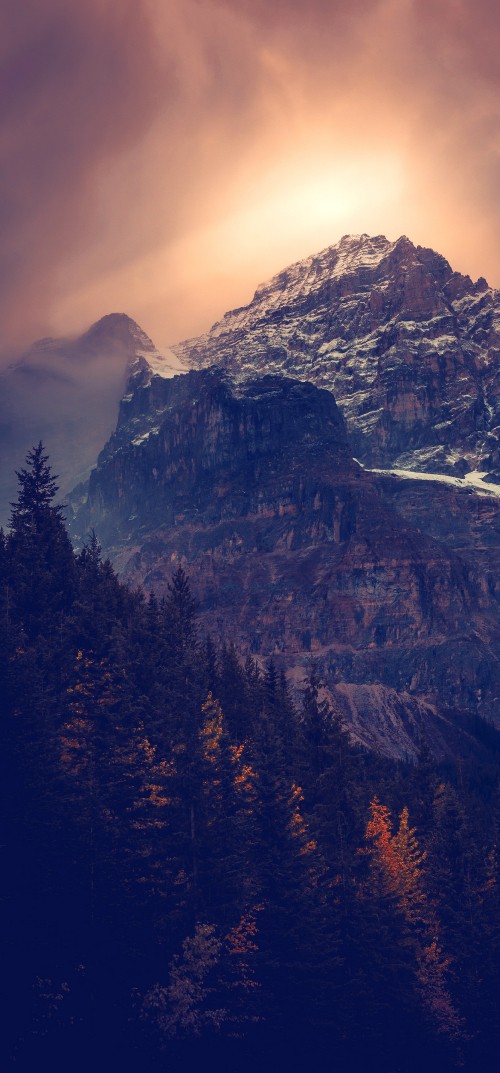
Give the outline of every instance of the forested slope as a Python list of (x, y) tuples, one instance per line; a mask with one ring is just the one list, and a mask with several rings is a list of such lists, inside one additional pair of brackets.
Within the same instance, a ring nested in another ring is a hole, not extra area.
[(240, 662), (236, 650), (200, 635), (187, 576), (178, 568), (161, 603), (120, 584), (94, 538), (76, 555), (67, 536), (53, 478), (40, 444), (19, 475), (19, 497), (0, 550), (0, 631), (3, 896), (2, 901), (5, 1062), (14, 1068), (117, 1069), (263, 1068), (403, 1071), (490, 1068), (498, 1037), (498, 905), (499, 736), (480, 719), (470, 729), (477, 747), (447, 767), (437, 765), (423, 740), (417, 764), (394, 763), (353, 746), (337, 715), (322, 698), (321, 684), (312, 663), (300, 694), (294, 694), (272, 663)]

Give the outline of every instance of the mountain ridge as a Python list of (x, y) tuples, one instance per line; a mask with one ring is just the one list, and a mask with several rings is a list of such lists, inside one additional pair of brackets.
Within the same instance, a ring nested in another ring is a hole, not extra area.
[[(250, 304), (230, 313), (199, 342), (174, 346), (172, 360), (200, 366), (180, 375), (127, 316), (113, 315), (88, 329), (82, 349), (115, 332), (125, 382), (116, 428), (100, 453), (87, 485), (70, 498), (73, 536), (81, 542), (92, 527), (126, 581), (162, 594), (177, 562), (186, 565), (200, 606), (202, 626), (264, 660), (272, 657), (298, 682), (314, 655), (334, 705), (363, 744), (396, 755), (415, 755), (424, 736), (444, 756), (467, 717), (497, 718), (500, 692), (499, 624), (500, 498), (495, 491), (498, 393), (498, 293), (454, 272), (443, 257), (402, 238), (391, 244), (382, 236), (345, 237), (335, 246), (290, 267), (259, 288)], [(398, 463), (412, 480), (393, 475)], [(428, 480), (434, 469), (448, 484)], [(482, 466), (491, 479), (481, 486)]]
[(427, 248), (414, 245), (405, 235), (391, 243), (383, 236), (344, 236), (337, 244), (290, 266), (257, 288), (251, 303), (228, 313), (205, 334), (172, 347), (187, 368), (220, 363), (235, 379), (266, 371), (308, 380), (332, 390), (345, 416), (357, 455), (367, 466), (394, 467), (460, 474), (477, 469), (497, 473), (500, 462), (499, 448), (500, 402), (496, 372), (500, 353), (500, 292), (490, 288), (482, 277), (476, 281), (453, 271), (444, 257)]
[[(394, 755), (415, 755), (425, 734), (439, 754), (445, 755), (463, 717), (479, 714), (493, 719), (500, 690), (500, 664), (495, 652), (500, 633), (497, 592), (489, 573), (485, 531), (500, 532), (500, 498), (486, 494), (484, 516), (462, 509), (467, 490), (444, 486), (427, 494), (432, 510), (400, 492), (406, 482), (384, 474), (371, 474), (352, 459), (344, 422), (331, 393), (310, 383), (270, 375), (233, 383), (225, 370), (212, 367), (167, 379), (135, 377), (121, 405), (119, 424), (90, 478), (87, 504), (78, 510), (71, 529), (81, 539), (93, 528), (125, 581), (163, 595), (178, 562), (187, 570), (199, 605), (202, 628), (237, 643), (241, 650), (264, 660), (272, 657), (299, 684), (311, 656), (316, 660), (333, 702), (360, 742)], [(454, 548), (446, 528), (450, 514), (458, 509), (464, 519)]]

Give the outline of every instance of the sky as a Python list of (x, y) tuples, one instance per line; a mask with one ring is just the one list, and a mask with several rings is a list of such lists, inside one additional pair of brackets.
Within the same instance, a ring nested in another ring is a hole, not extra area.
[(78, 333), (107, 312), (125, 312), (137, 320), (161, 348), (204, 331), (228, 309), (247, 303), (260, 283), (290, 263), (327, 247), (348, 233), (384, 234), (392, 240), (402, 234), (445, 255), (454, 268), (500, 287), (500, 9), (496, 0), (281, 0), (20, 0), (2, 0), (0, 11), (0, 298), (1, 350), (5, 355), (41, 336)]

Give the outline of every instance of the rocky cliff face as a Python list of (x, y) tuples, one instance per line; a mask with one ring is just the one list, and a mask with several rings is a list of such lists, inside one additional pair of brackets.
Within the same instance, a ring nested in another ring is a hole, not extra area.
[(168, 357), (163, 359), (150, 339), (134, 321), (122, 314), (111, 314), (101, 319), (80, 337), (73, 339), (44, 339), (36, 343), (0, 374), (0, 450), (2, 461), (0, 476), (0, 522), (5, 523), (9, 515), (9, 502), (15, 498), (16, 486), (15, 470), (21, 466), (30, 447), (42, 439), (49, 452), (54, 471), (59, 474), (61, 494), (65, 495), (79, 481), (87, 477), (103, 445), (115, 426), (118, 405), (130, 371), (138, 366), (162, 368), (164, 375), (171, 375)]
[(463, 712), (495, 716), (500, 688), (500, 667), (495, 647), (499, 632), (495, 584), (476, 552), (492, 519), (495, 533), (500, 525), (500, 498), (485, 496), (489, 520), (483, 527), (479, 511), (466, 511), (455, 549), (444, 543), (461, 488), (441, 486), (429, 511), (410, 483), (364, 471), (352, 458), (343, 420), (331, 393), (307, 383), (271, 376), (233, 383), (223, 371), (209, 368), (167, 381), (138, 366), (122, 403), (118, 426), (90, 478), (88, 503), (76, 516), (73, 530), (81, 535), (92, 525), (126, 579), (162, 593), (178, 561), (186, 566), (199, 601), (203, 627), (264, 658), (273, 655), (299, 682), (311, 653), (318, 660), (333, 699), (361, 741), (396, 755), (415, 752), (423, 729), (441, 752), (449, 748)]
[(173, 349), (189, 368), (218, 363), (237, 378), (272, 372), (303, 379), (333, 391), (347, 422), (355, 454), (367, 465), (388, 468), (394, 466), (460, 475), (475, 468), (500, 475), (500, 404), (498, 372), (500, 353), (500, 295), (481, 280), (476, 282), (453, 271), (445, 259), (429, 249), (414, 246), (405, 236), (395, 241), (365, 235), (344, 237), (338, 244), (283, 271), (258, 290), (248, 306), (230, 312), (204, 336), (180, 344)]
[(270, 376), (235, 387), (222, 372), (212, 370), (166, 379), (146, 376), (141, 368), (133, 377), (121, 405), (117, 429), (106, 446), (89, 481), (88, 503), (79, 519), (98, 526), (107, 543), (128, 543), (136, 534), (157, 525), (214, 524), (225, 518), (262, 514), (262, 491), (271, 481), (278, 489), (283, 484), (283, 510), (286, 514), (287, 481), (301, 485), (308, 471), (332, 468), (351, 473), (358, 469), (351, 459), (342, 418), (332, 395), (308, 385)]

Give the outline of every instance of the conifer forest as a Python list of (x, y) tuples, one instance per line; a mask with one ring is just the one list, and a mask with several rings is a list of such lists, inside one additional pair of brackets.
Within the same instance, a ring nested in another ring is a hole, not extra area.
[(474, 1072), (494, 1069), (498, 1043), (500, 733), (478, 718), (470, 728), (471, 748), (451, 762), (437, 762), (423, 740), (417, 763), (390, 760), (357, 747), (326, 700), (314, 661), (296, 690), (272, 661), (242, 660), (236, 648), (200, 632), (188, 574), (174, 562), (167, 597), (146, 596), (121, 584), (93, 534), (78, 553), (71, 546), (50, 465), (41, 444), (29, 452), (0, 552), (0, 649), (2, 837), (3, 1068), (23, 1070), (261, 1070), (401, 1073), (434, 1070)]

